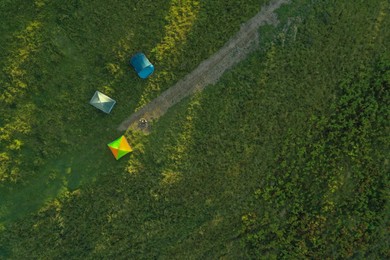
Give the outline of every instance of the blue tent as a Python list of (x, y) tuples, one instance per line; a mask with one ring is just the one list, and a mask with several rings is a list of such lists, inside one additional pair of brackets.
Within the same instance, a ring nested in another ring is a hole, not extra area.
[(141, 53), (137, 53), (131, 58), (130, 63), (134, 68), (140, 78), (145, 79), (151, 75), (154, 71), (154, 67), (146, 57), (145, 54)]

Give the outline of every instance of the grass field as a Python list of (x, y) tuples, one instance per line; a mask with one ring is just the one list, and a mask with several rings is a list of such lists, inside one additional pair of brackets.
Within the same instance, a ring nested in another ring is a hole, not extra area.
[[(141, 2), (116, 3), (107, 8), (105, 2), (90, 4), (70, 1), (65, 4), (45, 3), (33, 5), (22, 2), (5, 5), (2, 10), (6, 16), (12, 13), (12, 8), (20, 8), (29, 15), (14, 33), (4, 24), (4, 46), (14, 42), (4, 54), (3, 77), (5, 86), (2, 90), (2, 116), (2, 148), (3, 146), (1, 179), (8, 184), (2, 188), (7, 206), (3, 206), (2, 215), (10, 215), (1, 219), (8, 219), (28, 211), (31, 207), (37, 209), (46, 198), (53, 198), (65, 182), (70, 182), (70, 187), (77, 187), (84, 179), (93, 180), (96, 175), (106, 170), (101, 170), (102, 165), (113, 164), (104, 146), (118, 134), (114, 130), (121, 121), (139, 106), (156, 95), (192, 69), (202, 60), (215, 51), (238, 29), (240, 23), (251, 17), (260, 7), (260, 3), (251, 1), (244, 13), (230, 13), (228, 9), (234, 9), (234, 3), (228, 4), (221, 10), (221, 4), (209, 3), (200, 5), (195, 2), (180, 3), (176, 1), (163, 3)], [(157, 74), (150, 82), (141, 81), (131, 72), (127, 63), (131, 54), (141, 49), (155, 62)], [(96, 88), (114, 97), (118, 102), (115, 113), (108, 117), (93, 109), (88, 102)], [(209, 23), (211, 18), (207, 13), (220, 12), (220, 19), (233, 19), (229, 26)], [(30, 201), (24, 187), (40, 191), (37, 197)], [(204, 39), (195, 39), (196, 32), (206, 30)], [(187, 11), (193, 9), (194, 17), (188, 20)], [(21, 143), (24, 149), (17, 149), (13, 142)], [(7, 22), (12, 26), (21, 20), (14, 21), (10, 18)], [(94, 129), (94, 136), (90, 135), (90, 129)], [(91, 167), (88, 175), (83, 172)], [(30, 184), (22, 186), (14, 182)], [(27, 205), (19, 207), (24, 200)], [(20, 198), (18, 203), (14, 203), (15, 198)], [(14, 204), (18, 209), (12, 211)], [(199, 14), (199, 7), (204, 11)], [(21, 54), (25, 59), (19, 59)]]
[[(260, 48), (223, 77), (217, 84), (175, 106), (155, 124), (150, 135), (127, 133), (135, 151), (117, 163), (105, 145), (120, 135), (115, 129), (129, 114), (166, 89), (219, 49), (239, 29), (239, 25), (257, 13), (266, 1), (111, 1), (109, 6), (105, 1), (86, 2), (74, 0), (63, 3), (36, 0), (33, 4), (25, 1), (3, 1), (0, 5), (0, 15), (7, 18), (0, 26), (0, 87), (0, 258), (171, 258), (266, 258), (354, 258), (383, 259), (389, 257), (389, 202), (389, 159), (390, 6), (388, 1), (314, 1), (296, 0), (278, 10), (280, 21), (279, 27), (265, 26), (261, 28)], [(143, 50), (156, 65), (156, 73), (147, 81), (139, 80), (127, 64), (131, 53)], [(89, 105), (88, 101), (97, 88), (118, 101), (111, 115), (104, 115)]]

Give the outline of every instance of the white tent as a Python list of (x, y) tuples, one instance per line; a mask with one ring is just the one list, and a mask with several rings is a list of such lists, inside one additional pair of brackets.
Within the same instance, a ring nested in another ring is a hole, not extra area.
[(90, 101), (90, 104), (106, 113), (110, 113), (112, 109), (116, 102), (116, 101), (104, 94), (98, 91), (96, 91)]

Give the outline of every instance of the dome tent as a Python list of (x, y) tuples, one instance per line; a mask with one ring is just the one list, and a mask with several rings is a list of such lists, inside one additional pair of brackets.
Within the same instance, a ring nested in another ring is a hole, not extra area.
[(109, 113), (110, 113), (112, 109), (116, 102), (116, 101), (104, 94), (98, 91), (96, 91), (90, 101), (90, 104), (102, 111), (108, 114)]
[(132, 149), (128, 142), (126, 138), (122, 134), (122, 136), (112, 142), (108, 144), (107, 144), (109, 148), (113, 154), (116, 160), (120, 159), (122, 157), (128, 153), (132, 151)]
[(145, 79), (151, 75), (154, 71), (154, 67), (143, 53), (137, 53), (130, 59), (130, 63), (134, 68), (140, 78)]

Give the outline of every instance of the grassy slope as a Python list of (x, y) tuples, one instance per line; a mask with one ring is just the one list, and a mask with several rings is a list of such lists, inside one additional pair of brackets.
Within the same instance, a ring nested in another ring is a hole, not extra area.
[[(272, 236), (263, 238), (259, 231), (264, 223), (253, 215), (264, 217), (264, 209), (270, 211), (268, 219), (277, 219), (280, 212), (272, 212), (272, 205), (279, 209), (277, 194), (267, 200), (262, 190), (273, 181), (272, 176), (280, 167), (276, 159), (287, 155), (287, 160), (294, 160), (294, 148), (288, 146), (298, 140), (306, 145), (305, 133), (312, 127), (310, 119), (313, 115), (326, 118), (333, 113), (331, 104), (339, 103), (339, 84), (361, 67), (371, 67), (372, 58), (381, 55), (389, 59), (385, 44), (389, 36), (389, 16), (385, 17), (377, 32), (373, 33), (380, 9), (379, 0), (368, 4), (350, 4), (328, 1), (322, 6), (283, 10), (283, 16), (300, 11), (303, 20), (296, 19), (284, 30), (283, 23), (274, 43), (253, 55), (228, 74), (215, 86), (178, 105), (154, 126), (155, 131), (149, 137), (135, 136), (136, 150), (131, 157), (127, 171), (123, 173), (124, 161), (114, 165), (97, 152), (89, 154), (93, 159), (77, 158), (85, 149), (79, 148), (72, 163), (47, 165), (50, 170), (71, 167), (85, 174), (101, 173), (94, 184), (86, 184), (79, 190), (63, 193), (61, 198), (49, 203), (37, 213), (6, 227), (0, 238), (1, 244), (6, 244), (7, 252), (16, 258), (24, 256), (69, 257), (111, 257), (120, 256), (146, 258), (161, 256), (181, 258), (188, 257), (216, 256), (242, 257), (241, 237), (246, 239), (250, 255), (266, 253), (277, 255), (281, 249), (272, 242)], [(98, 150), (101, 139), (110, 137), (110, 128), (100, 130), (85, 143)], [(96, 113), (79, 132), (97, 126), (96, 121), (107, 125), (121, 118), (104, 118)], [(203, 31), (208, 35), (210, 30), (200, 30), (211, 24), (197, 25), (191, 35), (195, 44), (207, 40), (196, 36)], [(215, 46), (211, 43), (210, 50), (202, 48), (201, 55), (207, 56)], [(379, 206), (373, 214), (383, 215), (383, 207)], [(188, 55), (199, 53), (192, 48), (188, 47)], [(308, 185), (309, 175), (298, 185)], [(276, 33), (269, 27), (263, 35)], [(162, 77), (167, 84), (175, 79)], [(179, 74), (195, 65), (187, 65)], [(282, 191), (286, 189), (283, 181), (279, 187)], [(324, 188), (320, 194), (326, 194), (328, 188)], [(244, 234), (241, 220), (244, 214)], [(253, 232), (259, 237), (247, 236)], [(81, 136), (76, 142), (83, 144)], [(94, 166), (97, 157), (101, 162)], [(139, 83), (139, 90), (146, 86)], [(76, 131), (63, 127), (64, 131)], [(88, 47), (79, 53), (88, 52)], [(318, 249), (309, 246), (309, 251)], [(143, 94), (139, 93), (135, 101)], [(117, 108), (124, 111), (129, 108)]]
[[(238, 29), (240, 24), (255, 14), (265, 1), (247, 1), (243, 4), (236, 1), (220, 3), (213, 1), (192, 2), (172, 1), (116, 1), (107, 6), (105, 1), (90, 3), (75, 0), (64, 3), (54, 3), (42, 0), (38, 0), (33, 3), (22, 1), (2, 1), (0, 10), (1, 15), (8, 18), (1, 26), (1, 76), (0, 159), (1, 199), (0, 218), (2, 223), (10, 222), (40, 208), (45, 203), (68, 189), (74, 190), (82, 183), (93, 182), (99, 175), (122, 171), (126, 162), (115, 162), (105, 147), (106, 143), (117, 137), (115, 128), (131, 111), (169, 86), (223, 45)], [(156, 66), (156, 73), (150, 81), (140, 81), (127, 65), (130, 54), (140, 50), (145, 51)], [(115, 110), (110, 116), (103, 115), (86, 103), (97, 88), (118, 100)]]
[[(1, 132), (0, 172), (2, 201), (0, 219), (7, 221), (35, 210), (66, 188), (75, 189), (83, 182), (89, 182), (112, 166), (120, 171), (124, 166), (113, 161), (104, 145), (116, 137), (115, 127), (133, 110), (156, 95), (192, 69), (202, 60), (215, 51), (239, 28), (239, 24), (256, 13), (264, 1), (249, 1), (238, 11), (235, 1), (227, 2), (222, 9), (221, 3), (208, 2), (152, 1), (142, 1), (112, 2), (109, 7), (104, 1), (91, 3), (72, 1), (62, 4), (36, 0), (36, 4), (20, 3), (4, 3), (1, 10), (2, 16), (10, 18), (2, 26), (2, 68), (1, 81), (6, 87), (1, 89)], [(140, 50), (145, 51), (156, 66), (156, 74), (148, 81), (139, 80), (127, 65), (130, 54)], [(109, 117), (92, 108), (87, 102), (97, 88), (119, 101), (113, 112)], [(210, 23), (215, 16), (226, 23)], [(22, 17), (12, 20), (12, 14), (17, 12)], [(197, 40), (200, 33), (204, 34), (203, 40)]]

